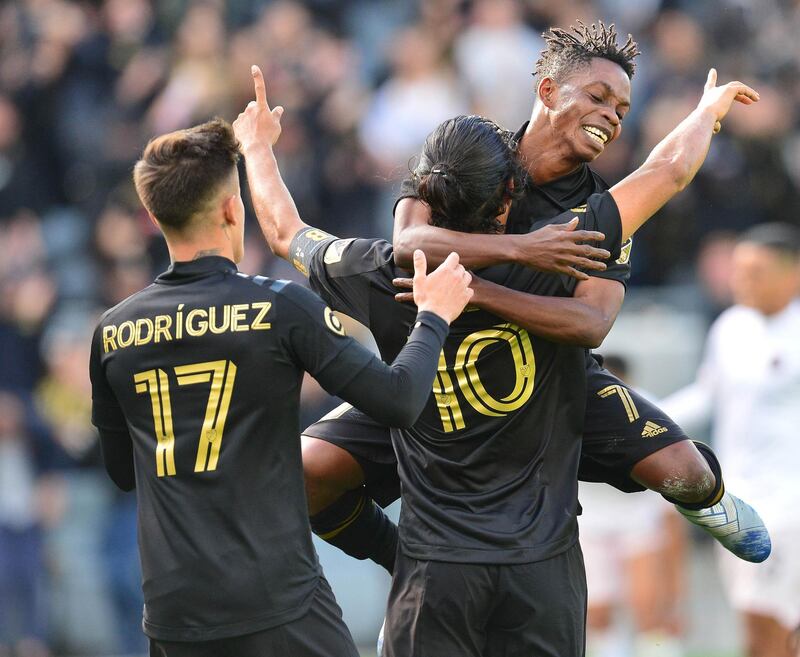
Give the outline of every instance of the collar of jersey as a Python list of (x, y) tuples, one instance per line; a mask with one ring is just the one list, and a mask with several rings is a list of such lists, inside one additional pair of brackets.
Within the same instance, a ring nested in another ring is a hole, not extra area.
[(157, 277), (156, 282), (161, 283), (170, 284), (186, 282), (187, 280), (205, 276), (215, 273), (236, 273), (238, 270), (236, 264), (229, 259), (221, 256), (208, 256), (189, 261), (177, 261), (172, 263), (168, 270)]

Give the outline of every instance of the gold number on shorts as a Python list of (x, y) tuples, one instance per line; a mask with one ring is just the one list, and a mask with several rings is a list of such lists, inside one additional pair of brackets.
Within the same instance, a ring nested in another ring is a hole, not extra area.
[(613, 395), (618, 395), (624, 407), (628, 417), (629, 422), (632, 423), (639, 418), (639, 413), (629, 392), (626, 388), (617, 384), (613, 384), (601, 389), (597, 393), (599, 397), (606, 398)]

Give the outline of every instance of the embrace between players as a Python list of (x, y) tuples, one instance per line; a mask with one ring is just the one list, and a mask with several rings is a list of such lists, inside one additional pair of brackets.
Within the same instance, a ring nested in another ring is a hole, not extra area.
[[(550, 32), (538, 67), (532, 119), (514, 135), (481, 116), (455, 117), (431, 133), (396, 205), (394, 245), (378, 239), (340, 239), (303, 223), (281, 178), (271, 146), (279, 139), (282, 108), (269, 109), (262, 72), (253, 66), (256, 98), (230, 127), (219, 120), (151, 141), (136, 168), (136, 184), (144, 204), (166, 236), (174, 265), (151, 286), (105, 314), (97, 328), (92, 355), (94, 414), (110, 475), (125, 489), (137, 488), (145, 597), (145, 629), (154, 655), (358, 655), (309, 543), (306, 503), (313, 532), (357, 558), (371, 558), (393, 573), (382, 654), (388, 656), (583, 655), (586, 587), (577, 533), (577, 480), (602, 481), (628, 492), (655, 489), (742, 559), (761, 562), (769, 553), (769, 536), (754, 509), (725, 491), (719, 464), (708, 446), (692, 442), (668, 416), (608, 372), (586, 348), (600, 345), (623, 302), (633, 232), (694, 178), (732, 102), (753, 103), (759, 94), (738, 81), (719, 87), (712, 69), (698, 107), (658, 144), (642, 166), (611, 189), (587, 167), (617, 137), (629, 105), (636, 46), (602, 24)], [(305, 274), (324, 302), (296, 285), (236, 273), (244, 222), (235, 164), (240, 145), (256, 215), (271, 249)], [(138, 343), (138, 318), (216, 305), (267, 307), (268, 331), (247, 331), (244, 324), (194, 315), (209, 328), (191, 340)], [(327, 389), (350, 402), (303, 431), (301, 464), (296, 428), (300, 373), (305, 368)], [(353, 316), (371, 329), (387, 368), (346, 338), (331, 308)], [(103, 330), (130, 321), (132, 349), (105, 350)], [(394, 300), (413, 261), (413, 306)], [(399, 531), (381, 510), (403, 493)], [(171, 210), (182, 194), (195, 209), (175, 219)], [(186, 185), (187, 171), (205, 178), (200, 186)], [(216, 178), (197, 163), (218, 162)], [(181, 403), (198, 421), (179, 419)], [(426, 277), (427, 264), (442, 266)]]

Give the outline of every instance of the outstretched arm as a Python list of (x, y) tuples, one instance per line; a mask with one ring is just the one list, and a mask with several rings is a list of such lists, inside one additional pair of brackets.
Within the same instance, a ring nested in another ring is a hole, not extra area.
[(550, 225), (524, 235), (495, 235), (463, 233), (430, 225), (430, 211), (427, 205), (418, 199), (409, 197), (400, 200), (396, 207), (393, 240), (395, 262), (401, 267), (409, 268), (414, 250), (421, 249), (426, 253), (430, 266), (438, 265), (452, 251), (458, 252), (465, 267), (473, 270), (496, 264), (515, 263), (543, 271), (566, 274), (584, 281), (590, 277), (578, 268), (589, 270), (603, 270), (607, 267), (603, 261), (610, 256), (608, 251), (578, 242), (603, 241), (604, 235), (596, 231), (575, 230), (578, 224), (577, 218), (566, 224)]
[(265, 84), (261, 70), (256, 65), (251, 68), (254, 81), (256, 100), (249, 103), (233, 124), (234, 133), (239, 141), (244, 155), (251, 198), (258, 222), (272, 252), (287, 260), (291, 241), (299, 231), (308, 226), (301, 220), (294, 202), (282, 179), (272, 148), (281, 133), (280, 119), (283, 113), (283, 107), (270, 108), (267, 102)]
[(690, 114), (655, 147), (642, 166), (617, 184), (610, 191), (619, 209), (623, 229), (622, 240), (626, 240), (669, 200), (689, 184), (705, 160), (713, 134), (719, 131), (720, 123), (735, 101), (747, 105), (759, 101), (758, 92), (738, 81), (731, 82), (721, 87), (716, 87), (717, 74), (715, 69), (710, 69), (703, 95), (696, 109)]

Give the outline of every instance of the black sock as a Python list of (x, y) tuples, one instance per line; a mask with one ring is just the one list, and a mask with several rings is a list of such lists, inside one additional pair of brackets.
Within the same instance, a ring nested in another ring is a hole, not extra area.
[(713, 490), (704, 500), (694, 503), (683, 502), (664, 495), (662, 496), (670, 502), (688, 510), (699, 510), (710, 507), (718, 503), (724, 495), (725, 489), (721, 470), (721, 466), (713, 450), (707, 444), (697, 441), (693, 441), (695, 446), (707, 462), (715, 478), (715, 486)]
[(370, 559), (383, 567), (392, 575), (398, 543), (398, 528), (366, 492), (363, 487), (347, 492), (330, 505), (310, 518), (312, 530), (317, 536), (351, 556), (358, 559)]

